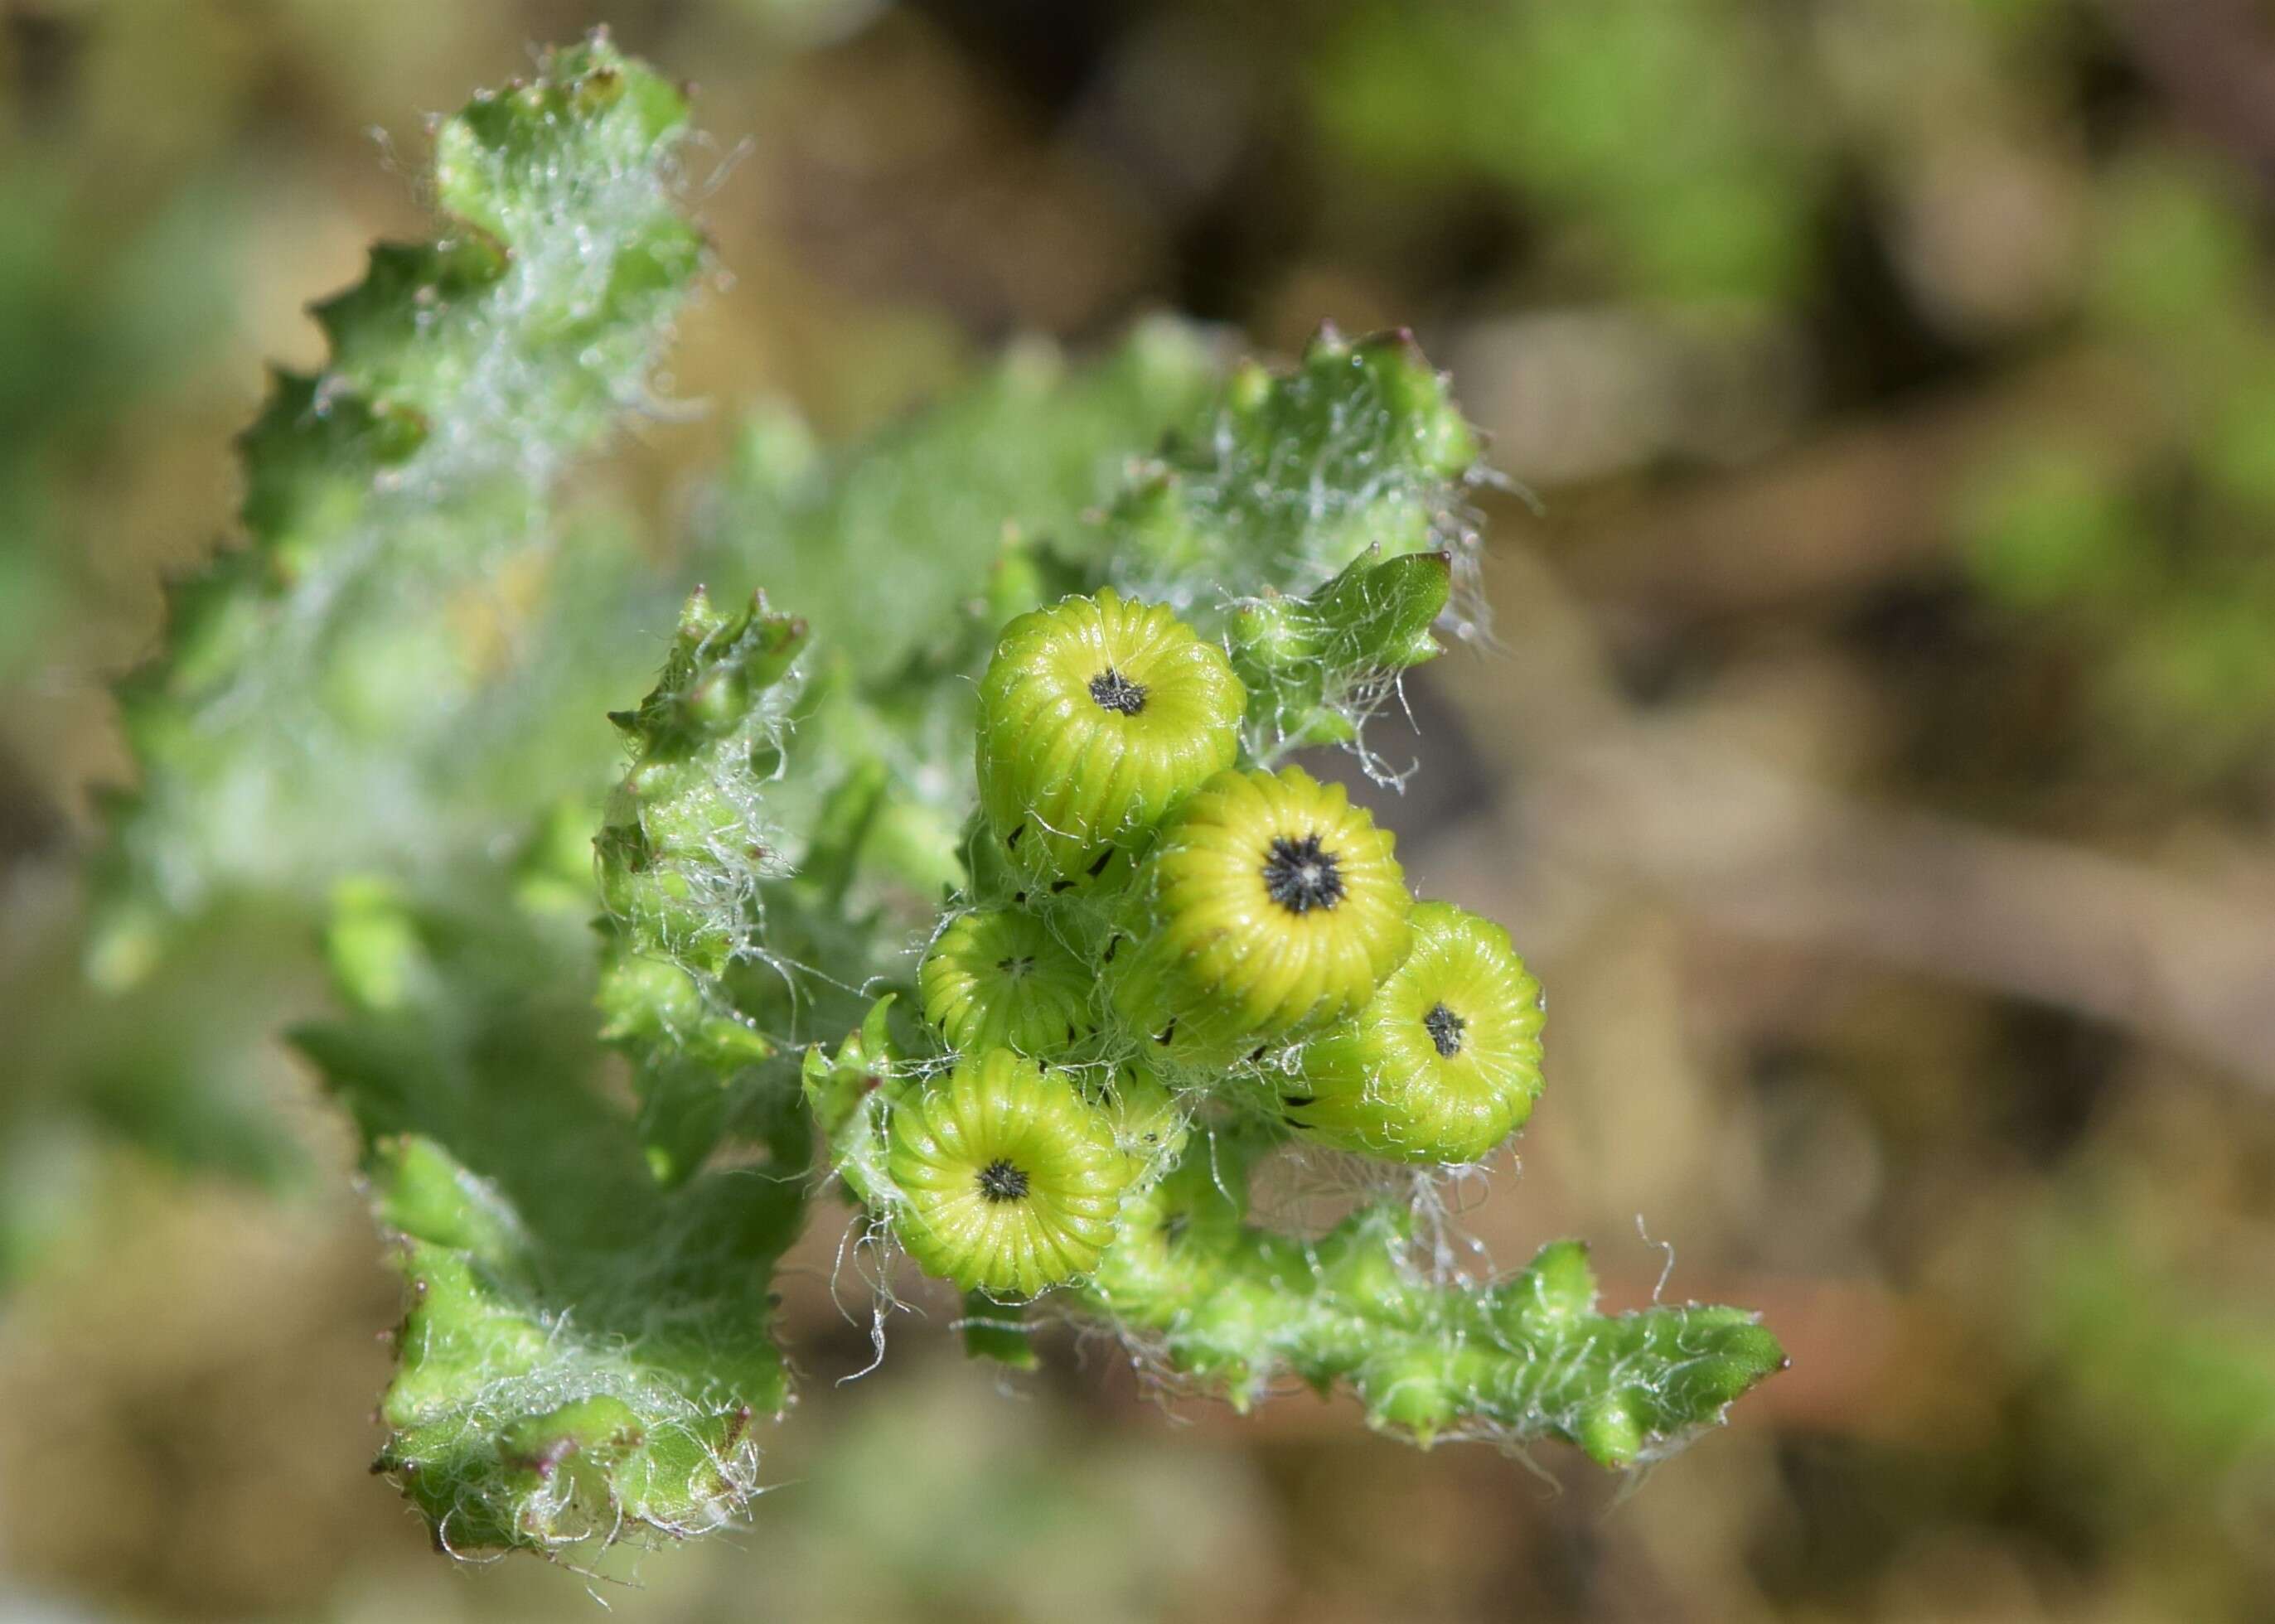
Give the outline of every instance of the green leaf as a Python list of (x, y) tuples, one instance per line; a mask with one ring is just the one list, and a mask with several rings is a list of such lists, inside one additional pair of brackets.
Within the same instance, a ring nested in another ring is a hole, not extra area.
[(1198, 1138), (1175, 1171), (1124, 1208), (1117, 1242), (1075, 1302), (1166, 1362), (1168, 1372), (1246, 1409), (1294, 1377), (1324, 1392), (1341, 1384), (1357, 1394), (1373, 1424), (1428, 1443), (1445, 1437), (1483, 1437), (1506, 1442), (1546, 1437), (1576, 1444), (1602, 1465), (1622, 1466), (1672, 1451), (1785, 1361), (1777, 1340), (1746, 1311), (1690, 1305), (1602, 1315), (1583, 1247), (1568, 1241), (1546, 1246), (1526, 1271), (1485, 1284), (1431, 1274), (1410, 1243), (1411, 1212), (1403, 1205), (1365, 1205), (1315, 1243), (1247, 1222), (1247, 1168), (1266, 1143), (1222, 1135)]
[(548, 502), (561, 472), (639, 403), (702, 249), (676, 199), (676, 155), (685, 111), (678, 92), (599, 37), (549, 56), (531, 82), (478, 100), (439, 131), (435, 196), (445, 214), (428, 240), (378, 248), (362, 283), (315, 307), (332, 353), (318, 373), (279, 374), (268, 406), (243, 439), (245, 542), (170, 589), (165, 650), (118, 690), (141, 782), (113, 818), (101, 924), (88, 959), (100, 984), (124, 986), (149, 971), (182, 921), (235, 895), (262, 893), (315, 911), (335, 875), (373, 869), (429, 877), (485, 855), (540, 799), (600, 782), (607, 755), (573, 699), (610, 676), (608, 632), (646, 607), (642, 565), (622, 540), (589, 530), (559, 548)]
[(1383, 701), (1401, 673), (1442, 653), (1431, 629), (1447, 608), (1452, 591), (1454, 558), (1448, 552), (1411, 553), (1381, 561), (1372, 550), (1306, 599), (1269, 593), (1236, 608), (1227, 631), (1235, 668), (1249, 690), (1248, 746), (1251, 755), (1268, 764), (1288, 751), (1311, 745), (1355, 744), (1366, 716)]
[[(1074, 546), (1083, 539), (1082, 515), (1110, 496), (1128, 463), (1198, 417), (1216, 379), (1216, 364), (1196, 331), (1170, 321), (1141, 325), (1121, 347), (1091, 366), (1072, 369), (1048, 346), (1021, 346), (965, 391), (836, 458), (801, 455), (778, 417), (758, 418), (745, 432), (732, 476), (716, 500), (713, 541), (776, 601), (800, 607), (823, 641), (841, 650), (860, 680), (873, 681), (958, 640), (973, 608), (982, 606), (1007, 535)], [(983, 628), (982, 655), (1004, 613)]]
[(409, 1291), (397, 1372), (380, 1409), (389, 1435), (375, 1468), (393, 1477), (451, 1550), (601, 1545), (628, 1533), (684, 1536), (734, 1521), (757, 1490), (754, 1417), (776, 1413), (788, 1396), (783, 1363), (770, 1339), (770, 1270), (803, 1218), (806, 1146), (802, 1133), (775, 1135), (767, 1162), (703, 1174), (664, 1190), (650, 1175), (633, 1115), (610, 1098), (591, 1028), (589, 939), (574, 918), (525, 915), (495, 897), (453, 912), (411, 905), (382, 880), (344, 886), (327, 940), (347, 1014), (293, 1034), (359, 1125), (373, 1203)]
[(1471, 547), (1464, 492), (1478, 466), (1479, 445), (1446, 385), (1407, 333), (1388, 333), (1350, 343), (1325, 327), (1293, 372), (1277, 377), (1252, 361), (1234, 371), (1210, 419), (1190, 435), (1174, 435), (1159, 457), (1140, 465), (1110, 512), (1095, 544), (1109, 572), (1139, 595), (1169, 601), (1206, 625), (1226, 599), (1317, 590), (1373, 548), (1386, 557)]
[(1032, 1344), (1024, 1304), (998, 1303), (981, 1291), (966, 1292), (963, 1303), (963, 1317), (957, 1326), (969, 1356), (985, 1359), (1023, 1371), (1036, 1370), (1040, 1359)]

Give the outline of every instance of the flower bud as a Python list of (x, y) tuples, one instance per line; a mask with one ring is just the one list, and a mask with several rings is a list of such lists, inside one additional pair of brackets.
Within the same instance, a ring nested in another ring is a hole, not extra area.
[(1023, 871), (1052, 882), (1080, 882), (1107, 865), (1117, 842), (1153, 826), (1177, 801), (1236, 759), (1246, 695), (1220, 649), (1202, 640), (1168, 608), (1133, 601), (1105, 589), (1021, 616), (1006, 628), (980, 684), (977, 762), (983, 807), (1013, 860)]
[(1414, 1162), (1467, 1162), (1485, 1155), (1525, 1121), (1540, 1090), (1544, 1013), (1539, 986), (1515, 955), (1502, 927), (1447, 903), (1424, 901), (1412, 908), (1413, 951), (1357, 1015), (1324, 1032), (1304, 1049), (1299, 1073), (1281, 1084), (1287, 1115), (1317, 1139), (1371, 1156)]
[(1393, 852), (1394, 840), (1336, 785), (1322, 785), (1298, 768), (1278, 771), (1227, 771), (1208, 781), (1166, 825), (1138, 880), (1130, 922), (1131, 963), (1114, 988), (1119, 1013), (1171, 1051), (1190, 1058), (1221, 1057), (1354, 1014), (1408, 954), (1410, 898)]
[(1102, 1114), (1085, 1102), (1068, 1081), (1005, 1048), (962, 1061), (905, 1098), (894, 1110), (887, 1168), (904, 1200), (896, 1218), (898, 1238), (922, 1267), (962, 1287), (1006, 1296), (1029, 1296), (1089, 1272), (1110, 1240), (1130, 1167)]
[(1092, 1026), (1092, 975), (1039, 917), (1012, 909), (964, 913), (952, 921), (932, 944), (918, 972), (923, 1016), (955, 1050), (970, 1053), (1006, 1046), (1032, 1057), (1060, 1054)]

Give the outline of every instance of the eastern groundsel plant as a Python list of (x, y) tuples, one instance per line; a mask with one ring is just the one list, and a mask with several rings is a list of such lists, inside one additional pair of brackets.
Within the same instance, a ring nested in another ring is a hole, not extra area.
[[(1024, 345), (968, 391), (851, 450), (825, 454), (779, 409), (753, 412), (669, 573), (615, 516), (563, 503), (560, 476), (636, 412), (706, 249), (683, 213), (681, 94), (596, 36), (440, 126), (431, 240), (377, 250), (363, 284), (318, 308), (332, 349), (320, 373), (283, 378), (246, 445), (245, 542), (172, 591), (167, 646), (121, 691), (140, 784), (116, 806), (90, 971), (114, 991), (154, 974), (217, 910), (305, 919), (324, 945), (336, 1006), (291, 1034), (360, 1129), (365, 1179), (408, 1294), (378, 1462), (455, 1552), (692, 1535), (734, 1522), (758, 1491), (764, 1429), (790, 1397), (772, 1328), (774, 1264), (830, 1197), (842, 1197), (884, 1323), (896, 1258), (961, 1294), (971, 1352), (1025, 1367), (1036, 1322), (1063, 1318), (1119, 1338), (1162, 1385), (1248, 1406), (1294, 1385), (1354, 1393), (1372, 1424), (1417, 1439), (1563, 1440), (1615, 1467), (1673, 1450), (1782, 1362), (1751, 1313), (1690, 1304), (1603, 1315), (1583, 1249), (1566, 1241), (1499, 1278), (1450, 1271), (1429, 1241), (1440, 1174), (1489, 1159), (1526, 1120), (1542, 1090), (1542, 993), (1500, 925), (1410, 889), (1388, 828), (1289, 755), (1371, 767), (1363, 729), (1406, 671), (1476, 628), (1478, 442), (1410, 336), (1319, 336), (1291, 371), (1232, 366), (1192, 329), (1155, 321), (1085, 368)], [(1276, 1228), (1250, 1211), (1265, 1166), (1362, 1192), (1323, 1234)], [(612, 714), (596, 688), (661, 666), (652, 692)], [(668, 598), (684, 601), (668, 649), (643, 640)]]

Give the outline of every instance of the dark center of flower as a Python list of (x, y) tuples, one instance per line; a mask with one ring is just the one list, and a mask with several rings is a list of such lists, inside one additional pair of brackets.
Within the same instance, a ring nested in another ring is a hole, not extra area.
[(1035, 962), (1033, 956), (1009, 956), (998, 961), (996, 967), (999, 971), (1015, 978), (1023, 978), (1032, 971)]
[(1030, 1186), (1029, 1175), (1005, 1159), (998, 1158), (981, 1168), (977, 1176), (977, 1183), (983, 1198), (992, 1205), (1024, 1199), (1028, 1194)]
[(1094, 701), (1103, 709), (1122, 715), (1136, 715), (1144, 710), (1146, 700), (1146, 690), (1143, 685), (1133, 682), (1111, 666), (1089, 680), (1089, 691)]
[(1461, 1052), (1466, 1021), (1442, 1002), (1437, 1002), (1425, 1014), (1423, 1023), (1440, 1056), (1451, 1059)]
[(1334, 909), (1346, 893), (1337, 855), (1324, 849), (1319, 837), (1314, 833), (1298, 841), (1279, 836), (1271, 842), (1261, 874), (1270, 898), (1288, 911), (1299, 915), (1316, 908)]

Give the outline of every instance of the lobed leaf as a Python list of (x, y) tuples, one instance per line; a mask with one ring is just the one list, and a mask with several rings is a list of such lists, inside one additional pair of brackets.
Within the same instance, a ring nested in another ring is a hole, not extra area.
[(676, 91), (599, 36), (550, 55), (532, 81), (481, 96), (439, 131), (435, 195), (445, 215), (427, 241), (380, 246), (361, 284), (315, 307), (330, 357), (316, 374), (279, 374), (267, 407), (242, 441), (244, 543), (170, 589), (165, 651), (120, 685), (121, 718), (141, 773), (138, 789), (115, 804), (101, 925), (88, 956), (99, 983), (122, 987), (147, 972), (183, 921), (240, 895), (282, 896), (314, 911), (334, 875), (377, 870), (428, 877), (484, 850), (551, 795), (593, 785), (606, 760), (574, 699), (613, 676), (598, 653), (646, 589), (632, 549), (601, 531), (559, 548), (548, 500), (561, 472), (646, 399), (649, 375), (703, 251), (675, 195), (684, 102)]
[(409, 1291), (395, 1375), (380, 1409), (389, 1435), (374, 1468), (394, 1477), (450, 1550), (518, 1546), (551, 1551), (637, 1534), (685, 1536), (731, 1522), (757, 1491), (754, 1418), (776, 1413), (788, 1401), (784, 1365), (769, 1336), (771, 1267), (803, 1222), (807, 1143), (796, 1123), (770, 1137), (767, 1158), (662, 1188), (649, 1174), (632, 1114), (609, 1096), (590, 1028), (591, 961), (579, 912), (533, 911), (492, 898), (459, 911), (413, 905), (382, 880), (344, 884), (327, 941), (346, 1013), (293, 1034), (363, 1131), (371, 1199)]
[(1235, 369), (1209, 419), (1192, 434), (1173, 435), (1158, 456), (1141, 464), (1107, 517), (1100, 540), (1111, 574), (1142, 595), (1175, 602), (1206, 627), (1227, 604), (1266, 592), (1304, 594), (1322, 587), (1372, 548), (1387, 558), (1420, 551), (1474, 550), (1463, 498), (1479, 467), (1479, 445), (1447, 386), (1408, 333), (1387, 333), (1353, 342), (1325, 327), (1292, 372), (1277, 376), (1253, 361)]
[(1570, 1241), (1547, 1245), (1524, 1272), (1486, 1284), (1433, 1277), (1415, 1262), (1407, 1206), (1366, 1204), (1315, 1242), (1248, 1222), (1247, 1167), (1264, 1145), (1222, 1133), (1198, 1142), (1173, 1174), (1125, 1206), (1117, 1241), (1093, 1277), (1073, 1295), (1078, 1311), (1100, 1316), (1170, 1375), (1247, 1409), (1293, 1379), (1323, 1392), (1341, 1384), (1357, 1394), (1372, 1424), (1428, 1443), (1444, 1437), (1483, 1437), (1507, 1443), (1547, 1437), (1577, 1445), (1602, 1465), (1622, 1466), (1671, 1451), (1785, 1362), (1777, 1340), (1744, 1310), (1689, 1305), (1605, 1316), (1583, 1246)]

